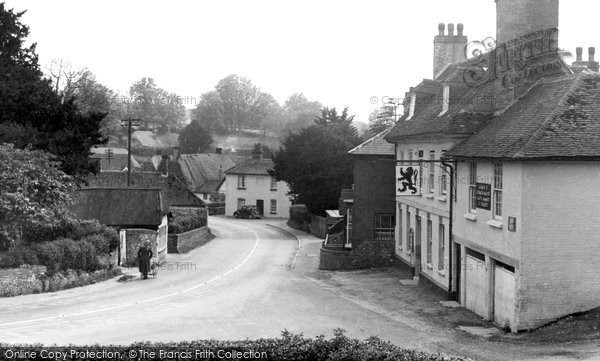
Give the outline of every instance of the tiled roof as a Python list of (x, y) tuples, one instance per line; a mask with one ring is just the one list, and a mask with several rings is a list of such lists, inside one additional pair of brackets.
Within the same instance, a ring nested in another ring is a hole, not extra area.
[(386, 130), (376, 135), (365, 142), (361, 144), (355, 148), (349, 151), (350, 154), (359, 155), (395, 155), (395, 148), (394, 144), (388, 142), (383, 138), (392, 130), (392, 126)]
[(412, 136), (435, 135), (472, 135), (485, 126), (491, 120), (491, 112), (488, 105), (492, 98), (493, 84), (489, 83), (478, 87), (469, 88), (463, 85), (451, 86), (449, 110), (441, 116), (443, 108), (442, 95), (444, 90), (440, 82), (436, 85), (430, 80), (427, 84), (423, 83), (414, 90), (418, 90), (420, 86), (427, 89), (427, 93), (421, 93), (417, 97), (417, 107), (413, 116), (409, 121), (405, 115), (400, 119), (389, 133), (385, 136), (386, 140), (392, 142), (403, 138)]
[(230, 169), (225, 172), (227, 174), (237, 174), (260, 175), (270, 175), (269, 170), (273, 169), (274, 165), (273, 161), (269, 159), (256, 159), (252, 158), (247, 160), (236, 166)]
[(471, 158), (541, 159), (546, 158), (600, 158), (600, 74), (582, 73), (578, 75), (569, 75), (558, 78), (542, 80), (524, 96), (516, 101), (508, 110), (493, 119), (489, 125), (475, 135), (463, 141), (453, 149), (447, 152), (448, 156)]
[(224, 172), (240, 163), (242, 159), (231, 155), (215, 154), (183, 154), (178, 160), (180, 169), (187, 184), (193, 191), (197, 191), (197, 189), (208, 181), (219, 180), (219, 169)]
[(156, 148), (161, 148), (165, 145), (161, 143), (151, 131), (135, 131), (132, 133), (132, 137), (139, 141), (140, 143), (143, 147)]
[(73, 199), (74, 202), (70, 209), (81, 219), (97, 219), (100, 223), (111, 226), (130, 227), (156, 227), (162, 223), (162, 217), (165, 213), (162, 202), (160, 189), (114, 188), (85, 188), (74, 192)]
[[(95, 159), (100, 159), (100, 170), (103, 172), (121, 172), (125, 170), (128, 166), (128, 152), (126, 149), (118, 148), (92, 148), (90, 158)], [(133, 155), (131, 158), (132, 170), (141, 169), (141, 165), (137, 162)], [(112, 153), (110, 161), (108, 158), (108, 154), (109, 150)]]
[[(169, 206), (202, 207), (205, 205), (203, 201), (194, 195), (183, 181), (174, 176), (163, 177), (157, 172), (152, 173), (131, 173), (131, 186), (137, 188), (147, 188), (152, 189), (160, 187), (165, 205)], [(89, 188), (104, 188), (127, 187), (127, 173), (119, 173), (111, 172), (109, 173), (100, 173), (96, 175), (89, 175), (88, 180)]]
[(195, 192), (199, 193), (203, 193), (212, 194), (217, 193), (220, 187), (226, 179), (224, 178), (220, 180), (211, 180), (199, 186), (195, 191)]

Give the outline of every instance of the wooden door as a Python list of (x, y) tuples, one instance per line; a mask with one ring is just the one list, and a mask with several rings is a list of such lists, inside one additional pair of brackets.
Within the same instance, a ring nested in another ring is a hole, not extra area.
[(502, 327), (514, 325), (515, 305), (516, 296), (515, 279), (515, 274), (505, 268), (497, 265), (495, 268), (494, 296), (494, 322)]
[(487, 318), (488, 316), (488, 304), (487, 300), (488, 288), (488, 280), (486, 266), (485, 262), (468, 254), (466, 257), (466, 292), (465, 307), (469, 310), (482, 317)]

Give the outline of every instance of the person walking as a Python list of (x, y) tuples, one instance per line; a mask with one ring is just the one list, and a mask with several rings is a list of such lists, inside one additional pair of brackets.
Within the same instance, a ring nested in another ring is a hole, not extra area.
[(142, 279), (148, 279), (148, 274), (150, 271), (151, 264), (150, 264), (153, 254), (152, 250), (150, 249), (150, 245), (148, 241), (145, 241), (139, 249), (138, 254), (139, 270), (142, 275)]

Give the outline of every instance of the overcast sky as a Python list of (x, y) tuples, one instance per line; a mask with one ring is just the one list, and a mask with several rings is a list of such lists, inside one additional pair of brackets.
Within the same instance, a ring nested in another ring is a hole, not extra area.
[[(464, 23), (468, 40), (479, 40), (495, 35), (495, 0), (391, 0), (347, 1), (305, 0), (300, 1), (264, 0), (215, 0), (211, 1), (185, 0), (5, 0), (8, 7), (28, 11), (22, 20), (31, 27), (31, 40), (37, 43), (42, 66), (54, 59), (67, 59), (76, 68), (86, 67), (96, 74), (98, 80), (112, 89), (125, 92), (131, 83), (143, 77), (153, 77), (160, 86), (183, 97), (195, 98), (212, 89), (221, 78), (233, 73), (248, 77), (264, 91), (270, 93), (281, 103), (293, 92), (302, 92), (309, 98), (330, 106), (347, 107), (362, 121), (366, 122), (369, 111), (374, 108), (370, 97), (402, 96), (407, 88), (432, 75), (433, 40), (439, 22)], [(561, 4), (560, 25), (560, 47), (574, 51), (575, 46), (600, 46), (600, 33), (595, 22), (600, 6), (597, 0), (563, 0)]]

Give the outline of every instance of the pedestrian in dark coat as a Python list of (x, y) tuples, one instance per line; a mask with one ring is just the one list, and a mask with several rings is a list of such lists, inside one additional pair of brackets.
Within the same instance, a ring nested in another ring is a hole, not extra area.
[(139, 270), (142, 275), (142, 279), (147, 279), (151, 268), (151, 264), (150, 264), (153, 254), (148, 243), (144, 243), (138, 251)]

